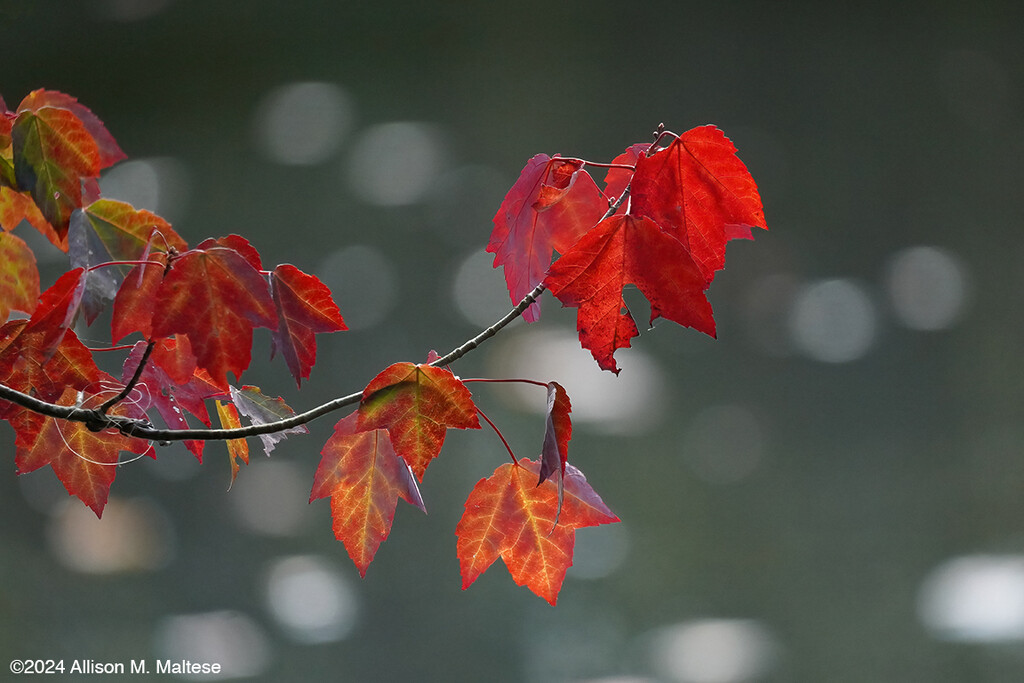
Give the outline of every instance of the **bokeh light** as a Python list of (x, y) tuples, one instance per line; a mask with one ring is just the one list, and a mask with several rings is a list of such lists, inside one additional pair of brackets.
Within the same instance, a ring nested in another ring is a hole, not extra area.
[(850, 280), (837, 278), (824, 280), (804, 285), (796, 295), (789, 319), (790, 331), (795, 346), (810, 358), (823, 362), (842, 363), (857, 360), (869, 351), (876, 338), (878, 323), (875, 306), (862, 286)]
[(1024, 640), (1024, 555), (969, 555), (950, 559), (938, 566), (925, 579), (918, 594), (918, 613), (922, 622), (935, 637), (945, 640), (972, 642), (1000, 642)]
[(355, 109), (347, 92), (337, 84), (322, 82), (297, 82), (277, 87), (264, 96), (255, 113), (253, 129), (261, 149), (271, 160), (284, 165), (314, 165), (324, 162), (336, 153), (341, 143), (352, 127)]
[(182, 219), (187, 213), (191, 192), (190, 174), (184, 163), (172, 157), (155, 157), (127, 160), (116, 165), (104, 173), (100, 180), (101, 193), (105, 196), (126, 202), (138, 209), (147, 209), (173, 223)]
[(349, 583), (332, 564), (317, 556), (292, 556), (276, 560), (270, 567), (266, 579), (266, 599), (268, 610), (290, 637), (297, 642), (312, 644), (341, 640), (349, 634), (356, 624), (359, 610), (357, 595)]
[(887, 283), (891, 304), (898, 319), (909, 328), (924, 331), (940, 330), (952, 326), (963, 314), (968, 298), (967, 276), (964, 265), (949, 251), (934, 246), (918, 246), (903, 250), (895, 255), (889, 264)]
[[(667, 388), (655, 360), (639, 349), (620, 350), (615, 356), (622, 373), (618, 375), (598, 369), (590, 353), (581, 347), (577, 336), (569, 330), (549, 328), (520, 328), (517, 334), (506, 334), (492, 354), (493, 377), (512, 377), (559, 382), (567, 390), (572, 406), (573, 422), (588, 422), (588, 429), (619, 434), (640, 433), (661, 422), (667, 408)], [(509, 384), (496, 390), (518, 408), (542, 414), (547, 410), (544, 392), (537, 387), (520, 384)]]
[(380, 206), (398, 206), (412, 204), (423, 199), (444, 168), (444, 154), (439, 135), (433, 127), (420, 122), (392, 122), (376, 125), (362, 132), (355, 141), (349, 158), (348, 173), (349, 184), (355, 194), (368, 203)]
[(681, 683), (741, 683), (760, 679), (773, 668), (776, 660), (778, 647), (773, 636), (762, 623), (749, 619), (695, 619), (661, 629), (653, 638), (651, 648), (652, 662), (657, 673), (666, 680)]
[(261, 674), (270, 662), (270, 645), (265, 634), (252, 618), (240, 612), (226, 610), (191, 614), (172, 615), (164, 618), (157, 626), (154, 636), (154, 649), (159, 659), (166, 659), (178, 662), (185, 660), (201, 663), (217, 663), (221, 665), (221, 673), (217, 675), (186, 675), (182, 677), (192, 680), (217, 680), (252, 677)]
[(50, 520), (47, 536), (51, 552), (65, 566), (78, 572), (98, 574), (155, 570), (167, 564), (174, 555), (174, 541), (171, 524), (167, 516), (157, 504), (147, 499), (122, 499), (111, 497), (104, 508), (102, 519), (97, 518), (94, 512), (79, 501), (66, 499)]

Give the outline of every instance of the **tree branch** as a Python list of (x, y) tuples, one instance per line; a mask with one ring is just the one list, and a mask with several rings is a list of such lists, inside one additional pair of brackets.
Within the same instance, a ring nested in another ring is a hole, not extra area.
[[(114, 429), (126, 435), (164, 443), (185, 440), (225, 440), (276, 433), (303, 425), (328, 413), (359, 402), (362, 396), (362, 391), (340, 397), (307, 411), (282, 420), (233, 429), (162, 429), (153, 426), (148, 420), (105, 414), (108, 409), (126, 396), (137, 381), (152, 346), (152, 341), (134, 376), (122, 392), (96, 409), (87, 409), (50, 403), (21, 392), (0, 383), (0, 398), (41, 414), (57, 418), (85, 423), (91, 430)], [(444, 367), (456, 361), (496, 334), (519, 316), (542, 295), (546, 288), (542, 281), (513, 308), (500, 319), (477, 335), (429, 364), (435, 367)], [(629, 196), (630, 188), (629, 184), (609, 208), (601, 220), (611, 217)], [(665, 132), (660, 128), (653, 147)]]
[[(161, 429), (142, 419), (113, 415), (106, 415), (99, 409), (86, 409), (49, 403), (6, 386), (0, 383), (0, 398), (47, 416), (85, 423), (95, 430), (106, 428), (115, 429), (126, 435), (161, 442), (169, 442), (187, 440), (225, 440), (276, 433), (305, 424), (328, 413), (359, 402), (362, 397), (362, 391), (340, 397), (307, 411), (282, 420), (238, 428)], [(545, 290), (544, 284), (540, 284), (502, 318), (479, 334), (432, 363), (436, 367), (446, 366), (463, 356), (497, 333), (525, 311)], [(131, 382), (126, 390), (130, 391)]]

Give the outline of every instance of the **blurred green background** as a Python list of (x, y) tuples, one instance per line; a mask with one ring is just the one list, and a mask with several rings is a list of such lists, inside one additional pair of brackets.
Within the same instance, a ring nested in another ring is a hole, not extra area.
[[(0, 90), (10, 107), (38, 86), (72, 93), (102, 118), (130, 157), (103, 177), (104, 193), (165, 214), (190, 243), (236, 231), (250, 239), (269, 263), (292, 262), (330, 283), (352, 331), (320, 338), (319, 364), (300, 392), (260, 333), (248, 382), (302, 410), (359, 388), (387, 364), (453, 348), (509, 308), (501, 277), (483, 251), (499, 201), (529, 157), (543, 151), (606, 161), (662, 123), (678, 132), (709, 122), (724, 128), (760, 186), (771, 231), (729, 246), (728, 264), (709, 291), (720, 333), (717, 342), (663, 321), (620, 354), (621, 377), (601, 372), (574, 338), (575, 317), (546, 297), (540, 323), (516, 325), (457, 364), (461, 376), (523, 375), (564, 382), (574, 403), (572, 458), (624, 523), (578, 533), (578, 552), (555, 609), (513, 583), (500, 563), (462, 592), (453, 532), (470, 486), (507, 458), (493, 433), (451, 433), (423, 486), (429, 516), (400, 503), (392, 533), (362, 581), (331, 531), (328, 502), (305, 503), (331, 418), (280, 444), (269, 460), (257, 452), (230, 492), (226, 450), (211, 444), (202, 468), (179, 446), (121, 468), (102, 522), (66, 494), (49, 469), (15, 477), (11, 429), (0, 429), (0, 451), (8, 456), (0, 493), (0, 657), (109, 661), (164, 658), (221, 662), (230, 677), (280, 681), (553, 681), (734, 683), (740, 681), (1020, 681), (1024, 676), (1024, 432), (1021, 419), (1024, 191), (1024, 11), (1019, 3), (535, 2), (492, 3), (127, 0), (0, 0)], [(482, 387), (476, 397), (522, 457), (535, 455), (543, 435), (543, 394)], [(47, 285), (67, 266), (63, 256), (37, 244)], [(643, 298), (631, 291), (636, 318), (646, 320)], [(80, 334), (103, 344), (102, 324)]]

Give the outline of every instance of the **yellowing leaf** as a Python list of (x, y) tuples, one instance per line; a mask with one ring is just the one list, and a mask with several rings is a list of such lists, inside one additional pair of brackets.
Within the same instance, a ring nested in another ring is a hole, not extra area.
[(62, 239), (66, 234), (71, 213), (83, 204), (82, 179), (97, 178), (101, 169), (99, 149), (96, 142), (83, 123), (74, 113), (66, 109), (51, 107), (44, 107), (34, 111), (25, 110), (20, 113), (12, 128), (15, 175), (20, 188), (29, 191), (44, 216), (55, 228)]
[(551, 479), (537, 485), (540, 468), (539, 462), (522, 459), (517, 464), (507, 463), (499, 467), (490, 478), (479, 480), (466, 501), (464, 513), (457, 527), (457, 548), (464, 588), (468, 588), (500, 555), (517, 584), (525, 586), (554, 606), (567, 569), (572, 563), (575, 529), (619, 521), (590, 486), (577, 468), (567, 464), (564, 479), (564, 498), (560, 514), (558, 488)]
[(39, 277), (33, 252), (20, 238), (10, 233), (0, 232), (0, 323), (5, 322), (12, 309), (31, 314), (35, 309), (39, 296)]
[(380, 544), (389, 536), (398, 497), (426, 512), (424, 504), (409, 466), (396, 454), (387, 431), (383, 429), (358, 430), (358, 418), (354, 413), (336, 423), (334, 433), (322, 449), (322, 457), (315, 476), (309, 502), (330, 495), (334, 533), (343, 544), (363, 577)]
[(464, 384), (448, 370), (405, 362), (391, 365), (375, 377), (365, 389), (358, 413), (360, 431), (386, 427), (396, 451), (410, 466), (421, 481), (428, 464), (439, 454), (448, 428), (480, 428), (471, 394)]
[[(240, 468), (239, 460), (249, 465), (249, 450), (245, 438), (231, 439), (226, 441), (232, 471), (231, 484), (234, 482)], [(226, 429), (233, 429), (241, 427), (239, 416), (234, 404), (218, 400), (215, 404), (222, 427)]]

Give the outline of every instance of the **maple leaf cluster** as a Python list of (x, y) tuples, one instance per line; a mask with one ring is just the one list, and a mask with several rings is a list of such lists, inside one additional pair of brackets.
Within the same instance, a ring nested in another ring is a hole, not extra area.
[[(678, 136), (662, 131), (654, 144), (634, 143), (608, 165), (604, 191), (600, 190), (580, 160), (540, 154), (530, 160), (498, 210), (487, 250), (495, 254), (494, 267), (503, 266), (510, 295), (515, 302), (542, 284), (564, 305), (577, 308), (577, 326), (582, 347), (589, 349), (601, 368), (618, 373), (614, 352), (631, 346), (631, 339), (640, 333), (622, 295), (623, 287), (634, 284), (651, 303), (650, 325), (660, 316), (715, 337), (715, 320), (705, 294), (717, 271), (724, 267), (726, 243), (733, 238), (752, 238), (751, 227), (767, 227), (756, 184), (728, 138), (715, 126), (702, 126)], [(531, 322), (539, 317), (539, 305), (535, 302), (523, 317)]]
[[(36, 90), (10, 112), (0, 98), (0, 298), (0, 385), (29, 397), (56, 405), (95, 411), (93, 423), (50, 417), (11, 401), (0, 401), (0, 417), (14, 426), (17, 470), (22, 474), (49, 464), (68, 490), (100, 515), (106, 503), (122, 450), (156, 457), (150, 442), (108, 427), (116, 417), (147, 424), (150, 408), (173, 430), (189, 429), (188, 414), (209, 428), (208, 400), (215, 400), (222, 425), (240, 427), (239, 410), (257, 424), (288, 416), (292, 409), (274, 405), (255, 388), (235, 389), (228, 381), (229, 372), (238, 379), (249, 366), (254, 328), (269, 328), (275, 353), (282, 355), (297, 383), (308, 377), (316, 356), (315, 334), (347, 329), (326, 285), (288, 263), (265, 271), (256, 248), (238, 234), (204, 241), (192, 248), (161, 216), (99, 195), (98, 179), (101, 170), (126, 157), (98, 118), (75, 99), (56, 91)], [(133, 336), (143, 340), (130, 344), (120, 379), (101, 371), (73, 329), (79, 317), (90, 325), (108, 305), (112, 309), (110, 337), (114, 343)], [(25, 221), (67, 254), (72, 268), (42, 293), (34, 255), (23, 240), (11, 232)], [(245, 441), (229, 441), (232, 470), (249, 459)], [(190, 438), (185, 444), (202, 462), (204, 440)], [(9, 319), (12, 310), (28, 315), (27, 319)]]
[[(651, 302), (651, 323), (660, 316), (714, 335), (714, 320), (704, 292), (724, 262), (726, 242), (765, 224), (757, 187), (722, 131), (707, 125), (677, 136), (660, 131), (654, 144), (634, 144), (610, 164), (603, 191), (584, 168), (591, 162), (541, 154), (531, 159), (501, 205), (487, 249), (504, 269), (510, 296), (518, 305), (496, 325), (443, 358), (431, 351), (426, 363), (398, 362), (383, 370), (360, 392), (298, 415), (281, 399), (265, 395), (258, 387), (233, 385), (250, 366), (254, 330), (265, 327), (299, 388), (316, 364), (316, 335), (347, 329), (329, 290), (318, 278), (287, 263), (266, 269), (256, 248), (240, 235), (209, 238), (192, 247), (161, 216), (99, 195), (99, 172), (126, 157), (100, 120), (74, 98), (54, 91), (36, 90), (11, 111), (0, 97), (0, 415), (14, 429), (16, 470), (23, 474), (49, 465), (70, 493), (101, 515), (124, 452), (156, 458), (153, 441), (181, 440), (201, 463), (208, 439), (226, 440), (232, 482), (249, 459), (248, 436), (259, 436), (268, 455), (285, 435), (306, 432), (305, 422), (345, 405), (358, 404), (354, 412), (339, 420), (320, 454), (309, 501), (329, 497), (334, 532), (363, 576), (392, 527), (398, 498), (426, 512), (418, 484), (441, 451), (448, 429), (480, 429), (482, 419), (494, 430), (512, 458), (473, 487), (456, 530), (456, 549), (465, 589), (500, 556), (514, 579), (554, 605), (573, 554), (575, 529), (619, 521), (568, 458), (571, 403), (563, 387), (553, 381), (460, 379), (447, 366), (520, 314), (530, 322), (539, 319), (537, 297), (546, 287), (566, 306), (576, 307), (580, 340), (604, 369), (619, 372), (613, 355), (639, 333), (621, 294), (624, 286), (636, 285)], [(515, 457), (499, 430), (477, 406), (467, 385), (474, 381), (526, 381), (547, 390), (545, 432), (536, 460)], [(90, 326), (109, 307), (111, 342), (127, 352), (120, 378), (101, 371), (74, 329), (80, 319)], [(70, 269), (43, 292), (33, 252), (13, 230), (26, 222), (69, 256)], [(213, 402), (221, 428), (213, 429), (208, 404)], [(166, 430), (151, 424), (158, 416)]]

